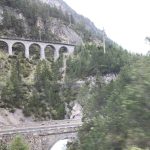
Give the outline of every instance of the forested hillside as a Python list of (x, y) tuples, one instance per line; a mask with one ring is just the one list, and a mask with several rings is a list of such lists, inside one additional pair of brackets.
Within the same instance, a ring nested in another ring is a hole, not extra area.
[(67, 69), (68, 77), (74, 79), (78, 79), (91, 76), (102, 75), (110, 74), (110, 73), (114, 74), (118, 74), (123, 66), (124, 66), (130, 62), (133, 56), (121, 47), (114, 43), (111, 44), (107, 43), (106, 48), (106, 53), (104, 53), (103, 47), (98, 47), (95, 45), (88, 45), (88, 44), (82, 47), (79, 47), (76, 51), (73, 59), (68, 59), (68, 67)]
[(30, 47), (30, 53), (32, 58), (28, 59), (24, 58), (24, 47), (19, 43), (13, 45), (14, 56), (8, 56), (7, 54), (8, 48), (4, 42), (0, 42), (0, 50), (1, 48), (0, 57), (1, 68), (0, 89), (1, 98), (0, 104), (1, 108), (7, 108), (11, 112), (15, 112), (16, 109), (22, 109), (25, 116), (34, 116), (35, 119), (63, 119), (66, 114), (65, 105), (70, 103), (70, 102), (78, 99), (78, 92), (80, 91), (80, 87), (77, 89), (73, 87), (77, 80), (81, 80), (85, 81), (90, 76), (101, 76), (110, 73), (119, 74), (121, 67), (130, 62), (130, 55), (115, 43), (110, 42), (107, 39), (106, 46), (106, 54), (104, 54), (102, 47), (98, 46), (94, 43), (91, 45), (86, 38), (89, 36), (86, 33), (90, 32), (85, 27), (79, 28), (72, 15), (71, 20), (70, 20), (67, 12), (37, 0), (27, 1), (29, 0), (15, 1), (17, 0), (10, 1), (2, 0), (0, 3), (1, 7), (1, 28), (0, 32), (1, 36), (21, 38), (19, 37), (30, 38), (33, 40), (52, 40), (56, 42), (60, 37), (56, 34), (51, 35), (48, 22), (53, 22), (52, 18), (57, 19), (56, 22), (62, 21), (64, 25), (68, 25), (81, 35), (83, 41), (85, 41), (85, 46), (77, 46), (76, 48), (74, 57), (68, 57), (65, 81), (62, 85), (62, 78), (63, 72), (60, 70), (63, 66), (63, 53), (61, 54), (59, 59), (54, 62), (52, 50), (50, 46), (46, 51), (51, 53), (51, 56), (47, 57), (47, 60), (39, 61), (39, 48), (36, 44)]
[[(7, 47), (1, 47), (0, 57), (1, 67), (1, 76), (0, 80), (1, 86), (1, 108), (9, 108), (10, 112), (14, 112), (16, 108), (22, 109), (24, 114), (27, 116), (33, 115), (36, 119), (63, 119), (65, 115), (65, 104), (78, 99), (78, 93), (80, 90), (80, 88), (76, 89), (73, 88), (76, 81), (81, 80), (86, 81), (88, 77), (92, 76), (95, 78), (110, 73), (114, 74), (118, 74), (123, 66), (131, 62), (132, 56), (118, 46), (113, 44), (107, 50), (105, 55), (102, 48), (97, 48), (94, 44), (93, 46), (89, 45), (77, 47), (74, 56), (69, 58), (68, 57), (66, 74), (65, 78), (65, 82), (61, 83), (63, 71), (61, 73), (61, 69), (63, 65), (63, 53), (57, 61), (55, 61), (51, 58), (42, 61), (37, 57), (36, 52), (31, 59), (24, 58), (23, 51), (19, 45), (12, 48), (15, 52), (13, 56), (8, 56), (5, 50), (3, 50)], [(33, 46), (33, 50), (36, 50), (37, 46)], [(39, 110), (37, 113), (37, 109)]]
[[(10, 0), (11, 1), (2, 0), (0, 3), (1, 6), (4, 6), (3, 13), (3, 18), (4, 16), (3, 23), (1, 26), (2, 29), (1, 34), (8, 35), (9, 37), (9, 30), (13, 29), (16, 36), (23, 37), (28, 37), (32, 39), (39, 39), (40, 37), (40, 24), (38, 27), (37, 24), (38, 18), (42, 18), (41, 23), (43, 27), (41, 27), (42, 29), (41, 36), (41, 40), (56, 40), (56, 39), (52, 37), (57, 35), (50, 34), (48, 31), (48, 27), (46, 26), (47, 20), (48, 19), (51, 17), (57, 18), (63, 20), (64, 22), (69, 24), (69, 18), (67, 14), (65, 14), (60, 10), (54, 7), (50, 7), (49, 5), (43, 3), (38, 0), (20, 0), (22, 1)], [(8, 8), (8, 7), (15, 10), (17, 12), (16, 13), (20, 13), (20, 15), (24, 15), (22, 17), (18, 18), (14, 15), (16, 14), (11, 12)], [(29, 30), (30, 28), (30, 32), (25, 30)]]
[(44, 118), (51, 119), (49, 118), (58, 119), (63, 119), (65, 114), (64, 105), (60, 98), (59, 93), (61, 86), (57, 82), (59, 79), (59, 65), (56, 63), (51, 63), (47, 61), (33, 60), (27, 60), (21, 56), (7, 57), (7, 55), (1, 52), (0, 54), (1, 70), (1, 76), (0, 80), (1, 86), (1, 92), (0, 90), (1, 96), (0, 107), (3, 108), (7, 108), (12, 112), (14, 112), (16, 108), (22, 109), (25, 115), (25, 116), (29, 116), (33, 114), (35, 115), (35, 118), (40, 119)]
[[(92, 23), (85, 18), (80, 16), (66, 6), (66, 10), (51, 5), (38, 0), (0, 0), (0, 36), (4, 37), (25, 38), (35, 40), (61, 42), (76, 44), (75, 50), (73, 56), (69, 57), (64, 56), (65, 51), (60, 50), (60, 57), (54, 62), (54, 54), (50, 46), (45, 51), (51, 54), (44, 60), (39, 60), (39, 47), (34, 43), (30, 48), (30, 53), (31, 57), (28, 59), (24, 57), (24, 47), (19, 43), (14, 44), (12, 48), (13, 52), (13, 56), (8, 56), (8, 48), (6, 43), (0, 41), (0, 109), (6, 110), (13, 115), (17, 110), (21, 110), (26, 118), (31, 117), (34, 121), (56, 119), (66, 119), (70, 118), (70, 112), (72, 109), (74, 102), (78, 102), (83, 108), (83, 125), (79, 131), (79, 139), (73, 143), (67, 145), (69, 150), (149, 150), (150, 146), (149, 124), (150, 118), (150, 58), (149, 54), (145, 56), (130, 53), (114, 42), (106, 37), (106, 53), (101, 45), (102, 36), (102, 32), (94, 27)], [(64, 57), (66, 60), (66, 70), (62, 70), (64, 63)], [(5, 113), (5, 118), (8, 118)], [(1, 120), (0, 123), (4, 124)], [(109, 80), (107, 79), (109, 75)]]

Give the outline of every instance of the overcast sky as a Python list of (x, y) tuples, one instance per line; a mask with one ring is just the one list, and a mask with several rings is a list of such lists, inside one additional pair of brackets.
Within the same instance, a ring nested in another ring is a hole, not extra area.
[(109, 37), (114, 41), (121, 45), (122, 47), (127, 49), (128, 50), (134, 52), (143, 53), (145, 54), (149, 49), (150, 51), (150, 45), (146, 44), (145, 40), (144, 40), (146, 36), (150, 36), (150, 0), (64, 0), (67, 4), (73, 8), (77, 13), (84, 15), (84, 16), (89, 18), (97, 27), (101, 29), (104, 27), (105, 30), (108, 37)]

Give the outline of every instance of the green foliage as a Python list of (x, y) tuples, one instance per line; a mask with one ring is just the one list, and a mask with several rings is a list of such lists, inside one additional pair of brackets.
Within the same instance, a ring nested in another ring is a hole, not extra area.
[(117, 80), (105, 86), (100, 87), (96, 88), (92, 91), (93, 98), (89, 100), (93, 100), (93, 107), (94, 111), (89, 112), (94, 113), (92, 119), (88, 122), (84, 124), (79, 133), (80, 144), (76, 144), (76, 148), (74, 147), (71, 149), (86, 150), (117, 150), (134, 149), (133, 146), (134, 144), (136, 148), (147, 149), (150, 147), (149, 142), (150, 137), (149, 133), (150, 115), (149, 108), (150, 104), (149, 100), (150, 96), (149, 92), (150, 86), (150, 75), (149, 77), (150, 70), (149, 65), (150, 61), (149, 57), (142, 57), (142, 56), (136, 60), (132, 65), (128, 65), (122, 69), (120, 74)]
[(101, 47), (97, 47), (94, 45), (86, 45), (83, 47), (79, 47), (77, 51), (79, 51), (78, 52), (75, 57), (76, 58), (70, 59), (68, 60), (67, 65), (67, 74), (69, 78), (84, 78), (90, 76), (95, 76), (98, 72), (99, 76), (100, 74), (104, 75), (109, 73), (113, 73), (115, 74), (119, 73), (121, 68), (126, 64), (130, 62), (130, 55), (124, 50), (120, 47), (115, 44), (111, 45), (107, 45), (106, 48), (106, 54), (104, 54), (103, 50)]
[(62, 96), (61, 94), (62, 100), (63, 98), (65, 102), (68, 103), (72, 101), (76, 100), (77, 96), (79, 92), (79, 88), (75, 88), (71, 87), (73, 86), (73, 83), (68, 83), (66, 82), (64, 88), (63, 86), (61, 92), (62, 90)]
[(8, 11), (5, 9), (4, 10), (3, 16), (4, 20), (3, 18), (3, 24), (2, 28), (3, 30), (6, 29), (14, 29), (14, 30), (17, 35), (18, 36), (22, 37), (25, 33), (25, 28), (23, 24), (23, 20), (22, 19), (18, 19)]
[(46, 18), (52, 17), (57, 18), (59, 18), (67, 22), (69, 22), (69, 15), (64, 14), (62, 10), (60, 9), (55, 8), (57, 7), (50, 7), (49, 5), (38, 0), (24, 0), (20, 1), (12, 0), (1, 0), (0, 4), (4, 6), (13, 7), (11, 8), (19, 9), (19, 11), (23, 13), (25, 16), (25, 17), (29, 18), (30, 24), (35, 23), (36, 19), (37, 15), (38, 16), (44, 19), (45, 18), (44, 22), (46, 19)]
[[(61, 61), (57, 61), (55, 62), (51, 61), (31, 60), (24, 58), (21, 52), (19, 46), (19, 53), (18, 51), (18, 47), (14, 47), (15, 55), (14, 57), (6, 58), (8, 57), (4, 58), (5, 54), (1, 55), (0, 59), (0, 63), (4, 64), (2, 69), (0, 81), (0, 99), (1, 97), (0, 106), (2, 108), (9, 108), (10, 112), (14, 112), (16, 108), (18, 108), (22, 109), (24, 114), (27, 116), (31, 116), (31, 115), (35, 117), (35, 119), (63, 119), (65, 114), (65, 109), (64, 100), (62, 100), (60, 96), (61, 86), (57, 81), (61, 79), (60, 68), (62, 66)], [(6, 64), (10, 67), (4, 68), (5, 67), (4, 60), (8, 58), (8, 64)], [(7, 80), (3, 80), (6, 76)]]
[(84, 42), (91, 42), (92, 37), (92, 33), (88, 30), (86, 28), (84, 23), (82, 22), (78, 23), (76, 23), (73, 27), (73, 28), (84, 40)]
[(12, 142), (10, 146), (10, 150), (29, 150), (29, 148), (27, 144), (25, 143), (23, 138), (19, 136), (15, 137), (15, 138)]
[(21, 68), (19, 60), (16, 61), (12, 59), (11, 61), (12, 65), (11, 72), (10, 81), (9, 79), (5, 87), (6, 88), (3, 88), (1, 96), (3, 101), (4, 101), (4, 106), (2, 107), (6, 107), (13, 108), (11, 107), (15, 106), (19, 108), (22, 103), (22, 100), (24, 96), (24, 94), (22, 90), (22, 87), (23, 83), (21, 79)]
[(28, 115), (33, 114), (38, 118), (42, 119), (43, 118), (63, 119), (65, 114), (65, 108), (64, 104), (61, 99), (59, 93), (60, 93), (61, 85), (60, 86), (58, 82), (57, 84), (58, 79), (57, 72), (53, 71), (54, 67), (56, 69), (53, 65), (52, 69), (51, 66), (49, 62), (45, 61), (40, 61), (36, 67), (36, 69), (34, 77), (34, 88), (31, 99), (29, 101), (27, 105), (26, 104), (24, 108), (24, 112), (28, 117)]
[[(49, 65), (45, 63), (47, 62), (42, 62), (38, 64), (35, 77), (35, 85), (36, 89), (40, 92), (42, 91), (45, 92), (45, 98), (44, 98), (45, 100), (51, 102), (49, 103), (54, 103), (51, 100), (51, 98), (55, 95), (51, 95), (53, 92), (50, 90), (55, 90), (56, 82), (56, 80), (53, 80), (54, 76), (53, 76), (51, 71), (50, 70), (50, 66), (47, 66)], [(54, 86), (54, 88), (51, 87)]]
[(8, 148), (6, 144), (0, 141), (0, 150), (8, 150)]

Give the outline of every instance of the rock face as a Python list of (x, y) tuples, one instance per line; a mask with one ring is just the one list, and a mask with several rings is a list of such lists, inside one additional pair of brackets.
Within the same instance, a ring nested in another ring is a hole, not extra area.
[(108, 74), (104, 76), (103, 75), (103, 79), (106, 84), (108, 84), (112, 81), (113, 81), (117, 79), (117, 75), (115, 74)]
[[(43, 32), (45, 30), (45, 26), (48, 30), (49, 35), (51, 35), (51, 41), (57, 42), (62, 42), (70, 44), (75, 44), (79, 45), (83, 43), (82, 37), (70, 26), (68, 25), (63, 21), (57, 18), (52, 17), (48, 18), (45, 24), (42, 19), (43, 18), (37, 17), (36, 26), (38, 28)], [(23, 27), (25, 31), (25, 37), (20, 37), (22, 38), (31, 39), (28, 37), (31, 31), (32, 30), (28, 24), (27, 19), (22, 15), (24, 14), (20, 13), (18, 14), (15, 9), (11, 9), (8, 7), (6, 7), (5, 10), (6, 10), (13, 16), (18, 20), (21, 20)], [(1, 32), (0, 34), (2, 34), (1, 36), (8, 37), (14, 37), (21, 38), (19, 37), (18, 36), (13, 29), (13, 27), (11, 30), (7, 30), (7, 35), (3, 35)], [(0, 25), (3, 25), (3, 21), (4, 17), (3, 16), (4, 12), (2, 7), (0, 5)]]
[(73, 107), (71, 113), (70, 119), (82, 119), (83, 116), (82, 107), (78, 102), (75, 102)]
[(53, 34), (58, 36), (61, 42), (68, 43), (77, 44), (81, 44), (83, 42), (81, 37), (71, 28), (70, 27), (65, 25), (64, 22), (56, 18), (52, 18), (52, 16), (47, 23), (48, 28), (49, 32), (52, 32)]
[(66, 119), (82, 119), (83, 115), (83, 110), (82, 106), (77, 102), (79, 101), (73, 101), (72, 103), (71, 101), (69, 105), (66, 104), (66, 111), (67, 115), (66, 113)]
[(82, 22), (84, 23), (86, 28), (89, 30), (90, 30), (98, 36), (101, 37), (100, 35), (102, 34), (102, 30), (97, 29), (92, 21), (87, 18), (86, 18), (83, 16), (78, 14), (71, 8), (62, 0), (41, 0), (41, 1), (50, 5), (51, 6), (59, 8), (65, 12), (67, 12), (73, 16), (76, 22)]

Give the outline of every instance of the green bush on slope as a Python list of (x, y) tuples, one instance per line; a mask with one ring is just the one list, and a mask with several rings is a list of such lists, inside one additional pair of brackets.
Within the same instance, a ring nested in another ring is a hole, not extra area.
[(29, 148), (27, 144), (25, 143), (23, 138), (19, 136), (16, 136), (11, 143), (10, 148), (8, 149), (13, 150), (29, 150)]

